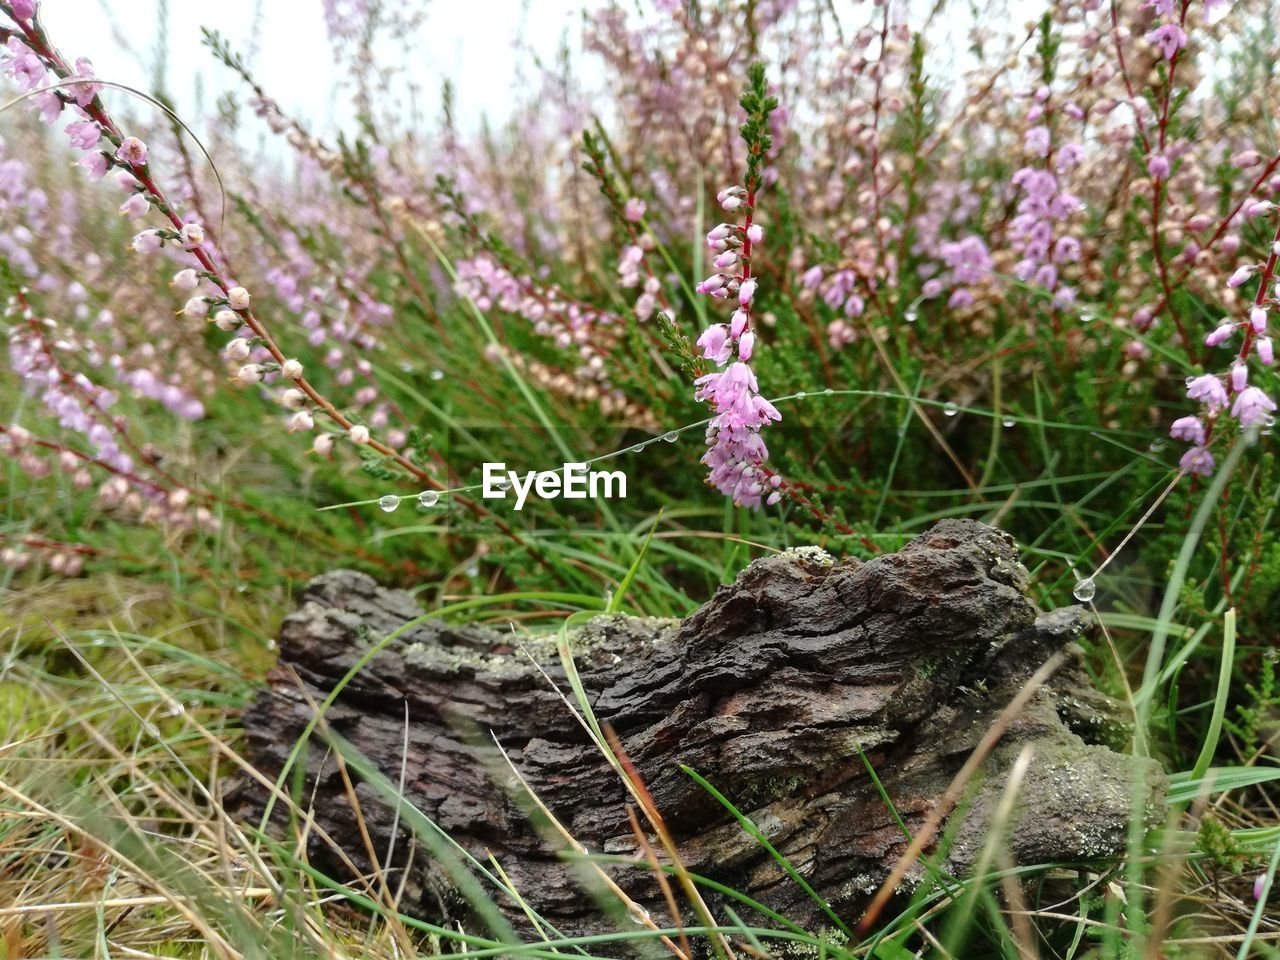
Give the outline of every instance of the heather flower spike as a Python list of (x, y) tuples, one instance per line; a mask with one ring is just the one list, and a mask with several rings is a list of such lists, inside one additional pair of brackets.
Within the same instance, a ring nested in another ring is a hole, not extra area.
[(740, 101), (748, 116), (740, 131), (747, 148), (747, 168), (743, 184), (722, 188), (716, 198), (725, 212), (743, 211), (742, 223), (721, 223), (706, 235), (708, 247), (719, 254), (713, 261), (720, 271), (697, 285), (697, 292), (723, 300), (735, 294), (737, 306), (728, 324), (713, 322), (697, 340), (703, 356), (722, 369), (698, 377), (694, 399), (708, 402), (714, 411), (706, 432), (707, 451), (701, 460), (709, 469), (708, 482), (741, 506), (758, 507), (763, 503), (776, 504), (780, 498), (781, 479), (762, 468), (769, 454), (759, 431), (770, 422), (782, 419), (779, 413), (759, 392), (757, 380), (749, 364), (755, 350), (756, 335), (752, 328), (752, 308), (759, 286), (752, 268), (753, 249), (763, 240), (763, 228), (754, 221), (758, 196), (763, 180), (763, 164), (772, 143), (768, 119), (778, 102), (768, 94), (762, 64), (750, 67), (748, 87)]

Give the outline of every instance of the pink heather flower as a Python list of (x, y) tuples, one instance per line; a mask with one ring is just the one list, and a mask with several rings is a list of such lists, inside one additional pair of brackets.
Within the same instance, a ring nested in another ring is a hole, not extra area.
[(228, 303), (232, 310), (241, 311), (249, 309), (251, 298), (249, 293), (244, 287), (236, 286), (227, 291)]
[(187, 268), (180, 271), (175, 275), (170, 285), (179, 290), (185, 292), (190, 292), (196, 289), (199, 283), (199, 277), (194, 269)]
[(750, 306), (757, 287), (757, 281), (753, 278), (748, 278), (741, 286), (738, 295), (738, 301), (741, 306), (746, 307)]
[(1267, 878), (1266, 873), (1260, 873), (1256, 877), (1252, 887), (1252, 895), (1254, 899), (1258, 901), (1262, 900), (1263, 895), (1265, 891)]
[(1148, 172), (1151, 177), (1163, 180), (1169, 177), (1171, 170), (1171, 164), (1167, 157), (1161, 154), (1153, 154), (1148, 158), (1147, 165)]
[(702, 349), (704, 357), (720, 365), (725, 364), (730, 359), (731, 351), (729, 331), (724, 324), (711, 324), (702, 334), (697, 341), (697, 345)]
[(95, 148), (101, 139), (101, 128), (96, 122), (88, 121), (76, 121), (67, 125), (66, 130), (70, 144), (75, 148), (86, 151)]
[(1233, 154), (1230, 158), (1230, 162), (1238, 168), (1243, 169), (1258, 165), (1262, 160), (1262, 156), (1258, 150), (1248, 149)]
[(322, 434), (317, 436), (313, 444), (313, 451), (323, 456), (327, 456), (332, 451), (333, 445), (333, 438), (331, 434)]
[(130, 136), (123, 139), (115, 155), (122, 161), (136, 167), (146, 166), (148, 155), (148, 150), (144, 142), (138, 138)]
[(1270, 338), (1262, 337), (1257, 340), (1255, 345), (1259, 360), (1263, 365), (1268, 366), (1272, 365), (1274, 361), (1273, 345)]
[(186, 224), (180, 229), (179, 239), (184, 249), (191, 250), (196, 248), (202, 245), (204, 241), (204, 232), (201, 225), (195, 222)]
[(110, 167), (110, 159), (108, 155), (99, 151), (87, 155), (79, 160), (76, 164), (86, 169), (89, 180), (94, 181), (102, 179)]
[(1206, 374), (1192, 380), (1187, 385), (1187, 396), (1191, 399), (1201, 401), (1212, 410), (1218, 410), (1226, 407), (1229, 401), (1226, 390), (1218, 376), (1211, 374)]
[(307, 400), (306, 394), (301, 390), (294, 388), (290, 388), (283, 391), (280, 395), (280, 403), (288, 409), (297, 410), (304, 406)]
[(647, 207), (643, 200), (636, 198), (630, 198), (626, 203), (624, 207), (624, 216), (627, 221), (635, 223), (640, 221), (643, 217), (646, 211)]
[(755, 332), (747, 332), (739, 339), (738, 354), (738, 359), (744, 362), (749, 362), (752, 356), (756, 337)]
[(354, 424), (349, 431), (349, 436), (352, 441), (360, 446), (368, 443), (370, 439), (370, 434), (368, 428), (361, 424)]
[(1250, 311), (1250, 324), (1254, 332), (1260, 334), (1266, 331), (1267, 325), (1267, 312), (1266, 308), (1260, 305), (1254, 305)]
[(225, 332), (230, 332), (236, 330), (242, 325), (243, 321), (239, 315), (232, 311), (227, 309), (223, 309), (216, 312), (212, 320), (218, 328)]
[(746, 231), (746, 238), (753, 244), (760, 244), (763, 240), (763, 230), (761, 226), (753, 223)]
[(719, 274), (715, 274), (700, 282), (695, 288), (698, 293), (708, 294), (712, 294), (721, 289), (725, 284), (727, 278)]
[(256, 364), (247, 364), (240, 367), (234, 379), (238, 382), (249, 384), (260, 382), (262, 378), (261, 367)]
[(1205, 430), (1203, 422), (1196, 416), (1185, 416), (1174, 421), (1170, 429), (1170, 436), (1176, 439), (1185, 440), (1197, 446), (1204, 444)]
[(13, 0), (12, 7), (13, 14), (16, 19), (22, 21), (29, 21), (34, 17), (37, 5), (35, 0)]
[(130, 219), (136, 219), (145, 215), (150, 210), (150, 204), (146, 195), (142, 193), (134, 193), (119, 208), (120, 213)]
[(1247, 427), (1263, 422), (1269, 418), (1269, 413), (1276, 411), (1276, 405), (1259, 387), (1248, 387), (1237, 396), (1231, 410), (1231, 415), (1239, 421), (1242, 427)]
[(1245, 389), (1248, 381), (1248, 369), (1246, 364), (1242, 361), (1238, 359), (1231, 365), (1230, 372), (1231, 388), (1233, 392), (1240, 393)]
[(812, 266), (801, 275), (801, 283), (805, 288), (812, 289), (816, 288), (822, 281), (824, 277), (824, 272), (822, 266)]
[(162, 247), (163, 242), (158, 231), (153, 229), (147, 229), (134, 236), (130, 245), (134, 252), (141, 254), (148, 255), (157, 251)]
[(1215, 465), (1214, 458), (1208, 449), (1202, 446), (1194, 446), (1186, 451), (1180, 459), (1180, 468), (1187, 473), (1203, 476), (1209, 476), (1213, 472)]
[(1144, 0), (1143, 7), (1154, 10), (1157, 16), (1163, 17), (1172, 16), (1174, 11), (1175, 0)]
[(242, 337), (238, 337), (233, 339), (227, 343), (225, 350), (225, 355), (232, 360), (243, 360), (249, 357), (251, 350), (248, 340)]
[(1163, 57), (1167, 60), (1172, 59), (1179, 50), (1186, 46), (1187, 40), (1187, 34), (1175, 23), (1166, 23), (1144, 35), (1146, 40), (1150, 43), (1159, 47)]
[[(182, 315), (189, 319), (202, 319), (208, 315), (209, 309), (209, 304), (207, 300), (201, 297), (193, 297), (187, 301), (182, 310)], [(248, 355), (247, 350), (244, 355), (239, 357), (233, 357), (233, 359), (242, 359)]]
[(742, 199), (736, 196), (730, 196), (720, 203), (723, 209), (728, 212), (733, 212), (742, 206)]
[(1235, 323), (1228, 321), (1221, 324), (1205, 338), (1205, 346), (1214, 347), (1218, 346), (1231, 337), (1235, 330)]
[(295, 380), (301, 378), (303, 373), (303, 365), (296, 359), (291, 358), (285, 360), (281, 367), (280, 371), (282, 376), (288, 379)]
[(736, 250), (729, 250), (714, 257), (713, 264), (718, 268), (724, 270), (730, 270), (736, 268), (739, 262)]
[(1231, 288), (1239, 287), (1249, 280), (1256, 268), (1254, 265), (1245, 265), (1236, 269), (1227, 281), (1227, 286)]
[[(86, 82), (71, 86), (69, 90), (73, 98), (80, 107), (87, 107), (98, 93), (103, 89), (103, 84), (95, 82)], [(75, 62), (75, 76), (92, 80), (96, 77), (90, 60), (80, 56)]]
[(311, 413), (306, 410), (301, 410), (293, 415), (289, 421), (288, 432), (308, 432), (312, 430), (314, 426), (314, 420)]
[(1027, 152), (1035, 156), (1044, 157), (1049, 154), (1051, 142), (1049, 129), (1045, 126), (1038, 126), (1030, 129), (1026, 132), (1024, 139), (1024, 147)]
[(739, 339), (748, 326), (749, 316), (744, 310), (735, 310), (731, 317), (730, 324), (730, 336), (735, 340)]

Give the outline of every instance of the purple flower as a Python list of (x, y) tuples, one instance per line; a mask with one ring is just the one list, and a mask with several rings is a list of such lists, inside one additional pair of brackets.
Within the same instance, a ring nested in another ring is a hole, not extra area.
[(120, 160), (136, 167), (141, 167), (146, 165), (148, 157), (148, 150), (144, 142), (138, 138), (130, 136), (123, 139), (116, 155)]
[(720, 365), (724, 364), (729, 360), (731, 353), (729, 330), (724, 324), (712, 324), (702, 334), (697, 341), (698, 347), (702, 349), (704, 357)]
[(110, 167), (110, 157), (104, 153), (99, 151), (87, 155), (78, 161), (78, 165), (84, 167), (90, 180), (95, 181), (102, 179)]
[(1254, 265), (1245, 265), (1236, 269), (1227, 281), (1227, 287), (1232, 288), (1239, 287), (1249, 280), (1256, 268)]
[(34, 17), (37, 5), (35, 0), (13, 0), (12, 7), (14, 17), (20, 21), (29, 21)]
[(1187, 40), (1187, 34), (1175, 23), (1166, 23), (1146, 34), (1145, 39), (1150, 43), (1159, 47), (1163, 57), (1167, 60), (1172, 59), (1179, 50), (1186, 46)]
[(1235, 331), (1235, 323), (1226, 320), (1205, 337), (1205, 346), (1214, 347), (1218, 346), (1230, 338)]
[(646, 211), (646, 205), (643, 200), (636, 198), (631, 198), (626, 203), (624, 207), (624, 218), (629, 222), (639, 222), (643, 217)]
[(101, 129), (97, 123), (92, 121), (78, 121), (67, 125), (66, 130), (71, 145), (81, 150), (91, 150), (97, 145), (101, 137)]
[(813, 266), (806, 270), (801, 277), (801, 283), (805, 288), (812, 289), (816, 287), (822, 282), (824, 275), (822, 266)]
[(1169, 159), (1162, 154), (1153, 154), (1148, 158), (1147, 165), (1148, 172), (1151, 177), (1163, 180), (1169, 177), (1171, 170), (1171, 165)]
[(1276, 411), (1276, 405), (1259, 387), (1248, 387), (1238, 394), (1231, 410), (1231, 415), (1238, 420), (1242, 427), (1248, 427), (1268, 420), (1270, 413)]
[(743, 282), (739, 290), (738, 299), (740, 305), (747, 308), (751, 303), (757, 288), (757, 282), (754, 278), (750, 278)]
[(1215, 465), (1214, 459), (1208, 448), (1201, 446), (1194, 446), (1186, 451), (1180, 459), (1180, 468), (1185, 472), (1202, 476), (1208, 476), (1213, 472)]
[(1050, 132), (1047, 126), (1037, 126), (1028, 130), (1024, 137), (1024, 147), (1027, 152), (1035, 156), (1044, 157), (1049, 154), (1051, 142)]
[(1227, 391), (1218, 376), (1211, 374), (1206, 374), (1191, 380), (1187, 385), (1187, 395), (1190, 399), (1202, 401), (1211, 411), (1225, 408), (1229, 401)]
[(1204, 444), (1205, 434), (1205, 428), (1203, 422), (1196, 416), (1185, 416), (1174, 421), (1170, 429), (1170, 436), (1176, 439), (1185, 440), (1197, 446)]

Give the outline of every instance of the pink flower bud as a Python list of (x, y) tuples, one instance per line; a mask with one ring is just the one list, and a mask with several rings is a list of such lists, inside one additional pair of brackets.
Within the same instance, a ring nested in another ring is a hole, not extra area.
[(753, 223), (746, 231), (746, 238), (753, 244), (760, 244), (763, 240), (763, 230), (761, 226)]
[(14, 17), (21, 21), (29, 21), (34, 17), (36, 9), (36, 0), (14, 0), (12, 7)]
[(228, 309), (218, 310), (214, 316), (213, 321), (218, 328), (225, 332), (231, 332), (242, 326), (243, 320), (239, 315)]
[(1235, 330), (1235, 324), (1231, 322), (1225, 322), (1221, 324), (1205, 338), (1205, 346), (1214, 347), (1218, 346), (1231, 337)]
[(739, 341), (738, 352), (739, 360), (746, 362), (750, 361), (753, 353), (756, 336), (753, 332), (748, 331), (742, 335)]
[(719, 274), (709, 277), (698, 284), (695, 289), (699, 293), (708, 294), (712, 294), (721, 289), (726, 284), (726, 278)]
[(121, 160), (136, 167), (141, 167), (146, 165), (148, 157), (148, 150), (145, 144), (139, 138), (130, 136), (123, 139), (115, 155)]
[(288, 428), (289, 432), (308, 432), (314, 428), (314, 421), (311, 413), (306, 410), (301, 410), (293, 415), (290, 420)]
[(1227, 281), (1227, 286), (1231, 288), (1239, 287), (1249, 280), (1256, 268), (1254, 265), (1245, 265), (1236, 269)]
[(196, 248), (203, 244), (205, 238), (203, 229), (201, 225), (197, 223), (187, 223), (181, 228), (179, 238), (184, 249), (191, 250)]
[(163, 242), (157, 230), (150, 229), (141, 232), (133, 237), (130, 245), (134, 252), (146, 255), (156, 252), (162, 247)]
[(735, 310), (731, 317), (730, 326), (730, 334), (732, 338), (736, 340), (740, 338), (747, 327), (749, 318), (747, 313), (742, 310)]
[(748, 307), (751, 303), (757, 288), (757, 281), (753, 278), (748, 278), (741, 286), (738, 295), (739, 304), (744, 307)]
[(241, 337), (229, 341), (225, 349), (225, 355), (232, 360), (242, 360), (247, 359), (250, 353), (250, 346), (248, 340)]
[(1171, 165), (1169, 160), (1163, 154), (1153, 154), (1148, 158), (1147, 165), (1147, 169), (1150, 176), (1157, 179), (1163, 180), (1169, 177), (1171, 170)]
[(239, 382), (246, 383), (256, 383), (261, 381), (262, 377), (260, 365), (254, 364), (247, 364), (240, 367), (234, 379)]
[(644, 201), (637, 198), (631, 198), (626, 203), (624, 207), (624, 218), (630, 222), (639, 222), (643, 217), (647, 209)]
[(297, 379), (301, 377), (303, 373), (303, 366), (298, 360), (290, 358), (285, 360), (281, 367), (281, 372), (282, 376), (288, 379)]
[(239, 311), (243, 311), (249, 308), (251, 299), (250, 295), (244, 287), (236, 286), (227, 291), (227, 297), (229, 306), (234, 310)]
[(1261, 154), (1256, 150), (1243, 150), (1234, 154), (1229, 158), (1232, 165), (1238, 168), (1243, 169), (1254, 166), (1261, 162)]
[(729, 250), (714, 258), (713, 263), (719, 269), (726, 270), (736, 268), (738, 261), (737, 251)]
[(1263, 365), (1268, 366), (1272, 365), (1274, 361), (1273, 345), (1271, 339), (1266, 337), (1262, 337), (1257, 340), (1255, 344), (1257, 353), (1259, 360)]
[(349, 437), (355, 443), (361, 445), (367, 444), (370, 439), (370, 434), (368, 428), (361, 424), (354, 424), (349, 431)]
[(135, 193), (118, 208), (120, 213), (130, 219), (136, 219), (145, 215), (150, 210), (150, 204), (146, 195), (142, 193)]
[(740, 208), (742, 204), (741, 198), (734, 196), (730, 196), (721, 202), (722, 209), (728, 212), (732, 212)]
[(308, 399), (306, 394), (301, 390), (294, 388), (290, 388), (283, 391), (280, 396), (280, 401), (282, 405), (289, 409), (298, 409), (304, 406)]
[(1259, 334), (1265, 332), (1267, 325), (1267, 312), (1266, 308), (1260, 305), (1253, 305), (1250, 310), (1250, 324), (1254, 332)]
[(1233, 392), (1239, 393), (1244, 390), (1248, 382), (1248, 369), (1245, 363), (1237, 359), (1232, 365), (1230, 372), (1231, 385)]
[(171, 286), (181, 291), (188, 292), (195, 290), (199, 283), (199, 278), (195, 270), (189, 268), (180, 271), (176, 274), (171, 282)]
[(322, 434), (317, 436), (313, 444), (313, 451), (323, 456), (327, 456), (332, 451), (333, 445), (333, 438), (331, 434)]

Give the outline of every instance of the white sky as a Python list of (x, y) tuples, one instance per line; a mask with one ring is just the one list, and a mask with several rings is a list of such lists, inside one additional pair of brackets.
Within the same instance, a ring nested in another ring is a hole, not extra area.
[[(184, 118), (192, 116), (199, 101), (207, 111), (220, 93), (244, 89), (201, 43), (201, 26), (217, 29), (241, 54), (249, 50), (255, 10), (262, 8), (262, 33), (252, 67), (260, 83), (291, 114), (308, 122), (318, 133), (349, 118), (346, 101), (333, 98), (334, 63), (322, 13), (322, 0), (169, 0), (169, 27), (166, 38), (168, 88)], [(512, 42), (517, 35), (541, 56), (551, 58), (566, 35), (575, 54), (580, 48), (582, 0), (433, 0), (427, 7), (427, 21), (414, 46), (411, 75), (424, 90), (424, 109), (432, 118), (438, 114), (440, 86), (446, 77), (454, 80), (460, 128), (474, 128), (483, 112), (496, 121), (508, 118), (516, 68)], [(156, 0), (42, 0), (40, 14), (52, 39), (68, 57), (89, 56), (99, 77), (150, 90), (156, 43)]]

